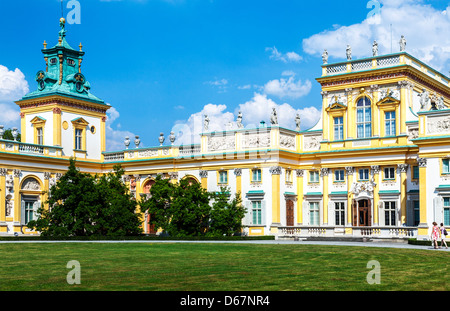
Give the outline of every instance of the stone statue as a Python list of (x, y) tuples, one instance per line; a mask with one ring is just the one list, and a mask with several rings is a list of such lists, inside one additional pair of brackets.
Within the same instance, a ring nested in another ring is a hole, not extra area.
[(243, 128), (244, 127), (242, 123), (243, 115), (242, 117), (242, 113), (243, 112), (239, 111), (236, 123), (237, 123), (237, 127), (239, 128)]
[(161, 132), (159, 137), (158, 139), (160, 143), (160, 146), (162, 146), (165, 140), (164, 133)]
[(140, 142), (140, 140), (139, 135), (136, 135), (135, 138), (135, 142), (134, 140), (136, 148), (139, 148)]
[(271, 124), (273, 125), (277, 125), (278, 123), (277, 117), (277, 113), (275, 108), (273, 108), (271, 116)]
[(297, 112), (295, 120), (296, 126), (296, 131), (300, 131), (301, 119), (299, 114)]
[(436, 106), (437, 109), (440, 110), (446, 109), (446, 107), (444, 103), (444, 97), (442, 96), (441, 95), (438, 99)]
[(205, 132), (209, 130), (209, 124), (210, 120), (206, 114), (205, 113), (204, 124), (204, 130)]
[(400, 41), (399, 40), (400, 50), (401, 52), (405, 51), (406, 47), (406, 40), (404, 36), (402, 34)]
[(376, 56), (378, 56), (378, 42), (377, 44), (376, 39), (373, 43), (373, 45), (372, 50), (374, 58)]
[(127, 150), (130, 144), (130, 138), (127, 136), (126, 135), (124, 142), (124, 144), (126, 148)]
[(328, 62), (328, 53), (326, 49), (325, 49), (322, 55), (323, 64), (327, 64)]
[(172, 145), (173, 145), (176, 140), (176, 137), (173, 131), (171, 133), (170, 131), (169, 139)]
[(429, 94), (429, 92), (425, 89), (423, 89), (423, 92), (417, 96), (420, 96), (420, 110), (426, 110), (430, 101)]
[(347, 59), (347, 60), (351, 61), (349, 60), (352, 60), (352, 50), (350, 45), (347, 45), (346, 53)]
[(7, 217), (12, 216), (12, 210), (14, 202), (13, 201), (11, 198), (8, 198), (9, 196), (10, 197), (9, 195), (7, 198), (6, 201), (6, 213), (5, 213)]

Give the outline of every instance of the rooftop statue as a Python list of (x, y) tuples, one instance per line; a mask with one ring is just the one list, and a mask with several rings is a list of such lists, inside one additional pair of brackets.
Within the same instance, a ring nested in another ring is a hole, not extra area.
[(406, 47), (406, 40), (402, 34), (400, 41), (399, 42), (400, 46), (400, 50), (401, 52), (405, 51)]
[(328, 62), (328, 53), (326, 49), (325, 49), (322, 55), (323, 64), (327, 64)]
[(352, 60), (352, 50), (350, 45), (347, 45), (346, 53), (347, 59), (347, 60), (351, 61), (349, 60)]
[(276, 125), (278, 124), (277, 115), (276, 109), (274, 108), (273, 108), (271, 116), (271, 124)]
[(373, 43), (373, 45), (372, 50), (374, 58), (376, 56), (378, 56), (378, 42), (377, 44), (376, 39)]

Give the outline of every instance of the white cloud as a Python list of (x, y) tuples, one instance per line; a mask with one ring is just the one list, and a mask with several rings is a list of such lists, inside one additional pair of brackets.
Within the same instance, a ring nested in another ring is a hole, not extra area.
[(209, 131), (221, 131), (225, 130), (228, 123), (233, 122), (234, 118), (233, 113), (225, 111), (227, 107), (226, 105), (217, 105), (209, 103), (203, 107), (203, 109), (199, 112), (192, 114), (187, 121), (177, 121), (172, 129), (177, 138), (175, 144), (180, 145), (185, 145), (197, 143), (200, 143), (200, 135), (203, 131), (204, 122), (204, 116), (207, 115), (210, 121), (209, 124)]
[[(272, 80), (268, 82), (264, 85), (264, 91), (266, 94), (278, 96), (280, 98), (288, 97), (296, 99), (306, 95), (311, 91), (312, 85), (310, 81), (306, 80), (304, 85), (301, 80), (295, 82), (295, 77), (296, 76), (292, 75), (287, 79), (284, 78)], [(291, 74), (293, 72), (284, 72), (284, 75)]]
[(181, 145), (196, 144), (200, 143), (200, 135), (203, 131), (203, 125), (204, 115), (206, 114), (210, 120), (209, 127), (209, 131), (222, 131), (227, 129), (227, 125), (231, 122), (235, 125), (236, 116), (240, 110), (243, 115), (243, 123), (246, 128), (253, 128), (259, 126), (261, 120), (270, 125), (270, 116), (274, 107), (277, 111), (279, 126), (291, 129), (296, 129), (295, 118), (297, 113), (301, 116), (302, 122), (301, 128), (306, 129), (310, 128), (316, 124), (320, 117), (321, 112), (314, 107), (309, 107), (301, 109), (296, 109), (287, 103), (279, 104), (268, 98), (266, 94), (255, 93), (252, 99), (238, 106), (233, 113), (226, 111), (227, 105), (220, 105), (208, 104), (203, 107), (202, 111), (192, 114), (187, 121), (177, 121), (172, 129), (177, 137), (176, 144)]
[(258, 126), (261, 121), (263, 121), (267, 124), (270, 124), (270, 118), (273, 108), (276, 108), (279, 126), (291, 129), (295, 129), (296, 126), (295, 121), (295, 117), (297, 113), (300, 115), (302, 122), (301, 129), (307, 129), (315, 125), (315, 123), (319, 120), (321, 112), (314, 107), (309, 107), (301, 109), (296, 109), (287, 103), (279, 104), (268, 98), (266, 94), (254, 93), (253, 98), (245, 103), (240, 105), (236, 112), (241, 111), (243, 115), (243, 122), (245, 126), (250, 127)]
[(298, 54), (294, 52), (288, 52), (284, 54), (278, 51), (279, 50), (275, 47), (269, 47), (265, 50), (271, 52), (270, 58), (273, 59), (284, 62), (284, 63), (293, 62), (300, 62), (303, 58)]
[(0, 65), (0, 123), (6, 127), (14, 127), (12, 126), (20, 127), (19, 107), (13, 102), (20, 99), (29, 92), (28, 84), (23, 73), (17, 68), (13, 71), (10, 71), (7, 67)]
[[(121, 127), (120, 123), (115, 125), (114, 126), (115, 121), (119, 118), (120, 114), (113, 106), (107, 111), (106, 132), (106, 141), (107, 151), (114, 151), (121, 150), (125, 149), (124, 140), (127, 135), (131, 140), (130, 149), (134, 144), (135, 134), (128, 131), (119, 130)], [(141, 148), (143, 145), (141, 142)]]
[(351, 44), (353, 59), (371, 56), (372, 42), (378, 40), (380, 54), (387, 54), (391, 52), (391, 24), (392, 26), (392, 52), (398, 52), (400, 35), (404, 35), (407, 41), (406, 51), (439, 70), (450, 67), (450, 5), (446, 10), (442, 11), (434, 8), (430, 5), (424, 4), (420, 1), (404, 0), (381, 0), (382, 5), (378, 14), (364, 20), (359, 23), (347, 26), (339, 26), (332, 30), (326, 30), (303, 40), (303, 49), (308, 54), (320, 56), (325, 48), (329, 55), (340, 60), (345, 59), (345, 49), (347, 44)]
[(215, 87), (216, 87), (219, 89), (219, 93), (222, 93), (227, 91), (228, 85), (228, 80), (226, 79), (217, 79), (213, 81), (208, 81), (204, 83), (212, 86)]

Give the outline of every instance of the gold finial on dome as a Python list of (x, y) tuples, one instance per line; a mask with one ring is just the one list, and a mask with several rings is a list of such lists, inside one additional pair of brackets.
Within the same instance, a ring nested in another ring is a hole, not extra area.
[(45, 40), (44, 39), (44, 43), (43, 44), (45, 50), (47, 48), (47, 44)]
[(82, 45), (80, 41), (79, 48), (81, 53), (83, 45)]
[(65, 18), (61, 17), (60, 20), (60, 24), (65, 24)]

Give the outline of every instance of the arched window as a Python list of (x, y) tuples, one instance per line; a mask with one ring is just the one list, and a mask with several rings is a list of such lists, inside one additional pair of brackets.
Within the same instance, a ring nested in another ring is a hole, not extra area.
[(367, 138), (372, 136), (372, 122), (371, 103), (370, 99), (366, 97), (362, 97), (364, 98), (359, 99), (357, 103), (357, 138)]

